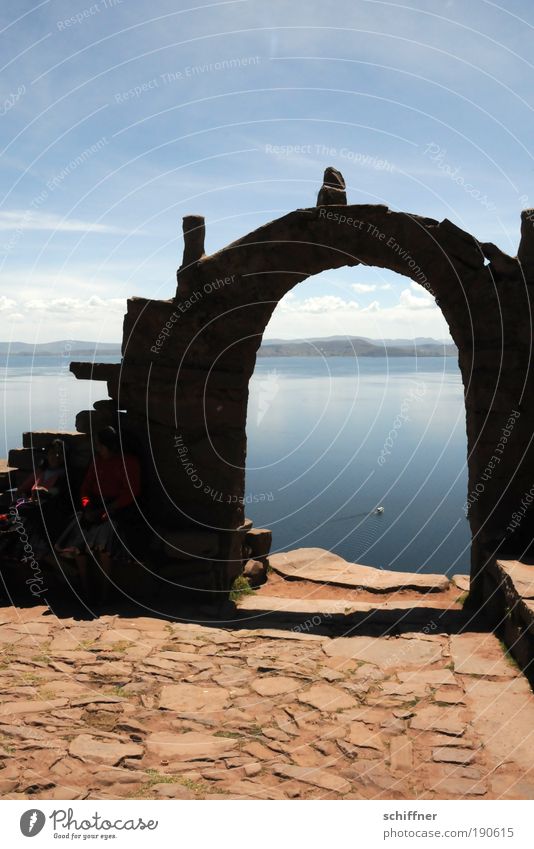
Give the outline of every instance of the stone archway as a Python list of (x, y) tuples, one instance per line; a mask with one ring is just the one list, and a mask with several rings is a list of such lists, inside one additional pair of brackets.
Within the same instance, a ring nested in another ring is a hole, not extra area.
[[(360, 264), (384, 267), (413, 279), (434, 295), (459, 350), (459, 363), (464, 383), (469, 474), (468, 503), (472, 539), (472, 600), (480, 604), (484, 593), (485, 566), (497, 540), (501, 539), (525, 495), (532, 488), (534, 397), (531, 374), (532, 312), (530, 293), (534, 280), (534, 214), (522, 214), (522, 238), (517, 258), (509, 257), (491, 243), (482, 243), (447, 220), (439, 221), (374, 205), (345, 205), (343, 192), (323, 188), (318, 207), (296, 210), (255, 230), (212, 255), (204, 255), (204, 220), (197, 215), (184, 218), (184, 259), (179, 271), (176, 297), (168, 302), (131, 298), (124, 324), (123, 359), (120, 370), (105, 372), (111, 396), (126, 413), (125, 422), (143, 442), (148, 472), (150, 523), (161, 529), (206, 527), (228, 540), (243, 524), (248, 386), (264, 330), (279, 299), (302, 280), (325, 270)], [(232, 542), (220, 547), (220, 559), (239, 561)]]

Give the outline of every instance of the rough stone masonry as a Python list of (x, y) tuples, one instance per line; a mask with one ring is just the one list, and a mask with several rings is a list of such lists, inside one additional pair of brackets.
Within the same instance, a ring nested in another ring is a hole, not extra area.
[(334, 169), (327, 168), (316, 208), (298, 209), (251, 232), (211, 256), (204, 253), (205, 224), (201, 215), (184, 218), (184, 254), (175, 297), (167, 301), (131, 297), (125, 317), (121, 365), (113, 366), (71, 365), (76, 376), (94, 378), (99, 367), (115, 407), (122, 411), (122, 425), (135, 433), (144, 454), (149, 506), (146, 521), (164, 535), (178, 528), (199, 529), (219, 536), (218, 569), (223, 590), (240, 568), (243, 523), (248, 385), (265, 328), (280, 299), (298, 283), (325, 270), (361, 264), (387, 268), (416, 281), (435, 297), (457, 346), (465, 393), (469, 480), (466, 502), (472, 534), (472, 601), (478, 605), (490, 590), (484, 587), (486, 564), (533, 482), (534, 391), (531, 364), (532, 338), (532, 288), (534, 284), (534, 211), (522, 212), (521, 240), (516, 258), (507, 255), (492, 243), (482, 243), (446, 219), (441, 222), (410, 213), (394, 212), (382, 205), (346, 205), (344, 177)]

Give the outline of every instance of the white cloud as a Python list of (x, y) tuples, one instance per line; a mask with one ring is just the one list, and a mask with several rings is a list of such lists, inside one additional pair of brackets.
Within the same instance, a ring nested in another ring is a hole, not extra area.
[[(98, 320), (99, 316), (105, 317), (111, 314), (124, 314), (126, 307), (126, 300), (122, 298), (114, 298), (104, 299), (98, 296), (92, 296), (86, 299), (63, 297), (46, 299), (42, 298), (22, 298), (18, 302), (0, 295), (0, 311), (5, 312), (15, 309), (17, 310), (8, 317), (25, 318), (30, 321), (33, 314), (48, 314), (61, 316), (61, 321), (78, 320)], [(89, 318), (88, 314), (89, 310), (91, 314)]]
[(107, 309), (111, 309), (115, 311), (119, 310), (125, 313), (126, 307), (126, 299), (122, 298), (114, 298), (104, 299), (97, 295), (93, 295), (85, 302), (85, 306), (90, 309), (98, 309), (102, 308)]
[(351, 284), (351, 289), (357, 293), (366, 293), (375, 291), (377, 287), (376, 284), (372, 284), (356, 283), (357, 284)]
[(10, 299), (5, 296), (0, 296), (0, 312), (4, 312), (14, 308), (16, 306), (16, 302), (14, 300)]
[(115, 226), (86, 221), (74, 218), (68, 218), (64, 220), (62, 216), (51, 213), (44, 213), (29, 209), (29, 210), (0, 211), (0, 231), (15, 231), (19, 232), (32, 231), (73, 232), (83, 232), (126, 234), (131, 231)]
[(438, 309), (432, 297), (419, 287), (420, 291), (424, 294), (415, 295), (411, 289), (406, 289), (402, 290), (399, 300), (400, 305), (410, 310), (436, 310)]
[(366, 307), (361, 310), (362, 313), (374, 312), (378, 312), (380, 309), (380, 305), (379, 301), (375, 300), (374, 300)]
[(350, 311), (356, 311), (360, 309), (359, 304), (353, 300), (347, 301), (339, 297), (331, 295), (311, 297), (303, 300), (298, 300), (290, 293), (291, 296), (287, 296), (282, 299), (280, 303), (280, 307), (281, 311), (302, 314), (315, 314), (332, 313)]
[(64, 338), (68, 327), (68, 335), (72, 338), (111, 342), (119, 342), (121, 338), (123, 318), (126, 308), (126, 298), (101, 298), (97, 294), (85, 298), (65, 297), (36, 298), (24, 297), (9, 303), (8, 307), (14, 311), (4, 319), (21, 325), (27, 332), (23, 333), (17, 329), (17, 337), (28, 342), (28, 334), (33, 340), (38, 329), (40, 341), (52, 341)]
[(382, 306), (378, 299), (361, 308), (355, 301), (333, 296), (312, 297), (300, 300), (291, 292), (280, 303), (274, 312), (265, 334), (266, 338), (309, 338), (338, 335), (361, 336), (376, 338), (431, 336), (437, 339), (448, 338), (449, 330), (441, 312), (430, 295), (418, 285), (414, 284), (419, 294), (408, 287), (401, 292), (397, 303), (390, 306)]
[(87, 317), (87, 310), (105, 312), (109, 310), (116, 312), (125, 312), (126, 306), (126, 299), (116, 298), (104, 299), (98, 296), (93, 295), (87, 299), (72, 298), (64, 297), (60, 298), (42, 299), (31, 299), (19, 305), (23, 307), (25, 306), (28, 311), (33, 312), (62, 313), (76, 317)]
[(353, 291), (359, 294), (364, 294), (374, 292), (378, 290), (392, 290), (392, 287), (390, 283), (380, 284), (354, 283), (350, 287)]

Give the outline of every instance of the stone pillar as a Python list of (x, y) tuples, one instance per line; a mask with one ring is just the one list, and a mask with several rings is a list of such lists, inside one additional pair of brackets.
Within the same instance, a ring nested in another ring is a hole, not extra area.
[(184, 216), (182, 224), (184, 243), (184, 249), (183, 253), (182, 264), (177, 271), (177, 280), (178, 286), (177, 297), (183, 298), (188, 296), (192, 288), (192, 283), (195, 278), (195, 270), (196, 264), (204, 255), (205, 233), (205, 220), (203, 216), (197, 215)]
[(525, 277), (529, 282), (533, 280), (534, 276), (534, 209), (527, 209), (522, 211), (521, 216), (521, 238), (517, 257), (522, 267)]

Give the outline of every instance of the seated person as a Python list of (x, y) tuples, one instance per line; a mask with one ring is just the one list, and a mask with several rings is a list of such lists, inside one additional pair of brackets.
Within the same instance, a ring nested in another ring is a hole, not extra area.
[(136, 508), (136, 499), (140, 494), (140, 467), (138, 459), (130, 454), (121, 454), (118, 434), (112, 426), (98, 432), (95, 442), (95, 454), (85, 476), (81, 490), (82, 510), (57, 541), (55, 548), (62, 556), (75, 556), (83, 590), (91, 597), (88, 569), (88, 555), (99, 563), (104, 580), (101, 595), (102, 603), (108, 599), (112, 557), (128, 552), (125, 540), (130, 525), (139, 518)]
[(15, 506), (11, 508), (9, 515), (14, 519), (20, 520), (24, 526), (33, 555), (37, 560), (46, 556), (65, 526), (68, 517), (67, 496), (67, 482), (63, 441), (56, 438), (46, 446), (44, 458), (35, 471), (19, 486), (14, 495)]

